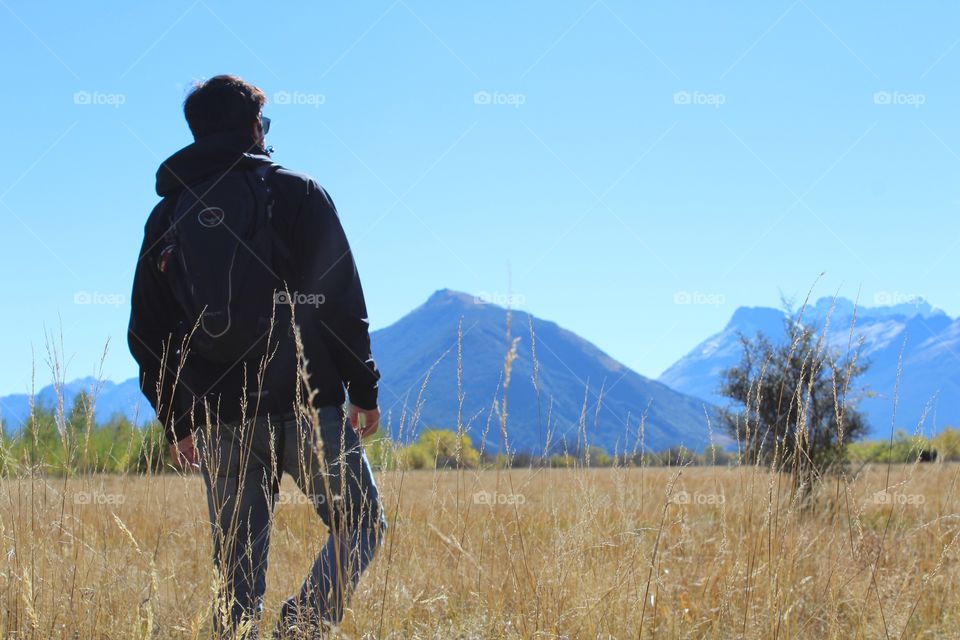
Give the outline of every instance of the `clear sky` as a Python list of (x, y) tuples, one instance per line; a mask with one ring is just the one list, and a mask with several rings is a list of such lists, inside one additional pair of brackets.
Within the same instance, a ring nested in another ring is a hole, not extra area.
[(701, 340), (722, 328), (738, 305), (777, 305), (781, 294), (802, 296), (819, 277), (816, 294), (858, 296), (866, 303), (923, 296), (952, 315), (960, 315), (956, 278), (960, 222), (960, 89), (960, 5), (954, 2), (834, 2), (811, 0), (625, 2), (620, 0), (481, 2), (406, 0), (253, 3), (204, 0), (74, 3), (0, 0), (3, 136), (9, 148), (0, 160), (0, 259), (3, 312), (0, 318), (0, 394), (28, 391), (33, 361), (39, 386), (50, 382), (45, 345), (51, 341), (66, 355), (66, 379), (92, 374), (109, 339), (104, 375), (118, 381), (136, 374), (125, 341), (130, 284), (146, 216), (156, 201), (153, 176), (160, 161), (191, 141), (180, 106), (193, 80), (233, 72), (265, 89), (276, 162), (313, 175), (331, 192), (354, 248), (374, 328), (387, 326), (445, 286), (502, 301), (512, 292), (517, 306), (568, 327), (643, 374), (654, 377)]

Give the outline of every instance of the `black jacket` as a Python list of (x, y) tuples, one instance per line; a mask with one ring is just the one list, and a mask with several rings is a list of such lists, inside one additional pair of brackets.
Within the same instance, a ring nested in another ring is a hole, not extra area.
[[(154, 208), (147, 221), (132, 290), (128, 345), (140, 368), (140, 387), (151, 403), (171, 443), (183, 439), (210, 417), (223, 421), (239, 420), (241, 395), (257, 386), (258, 362), (239, 362), (230, 367), (205, 361), (188, 351), (180, 363), (185, 319), (160, 268), (164, 246), (162, 239), (181, 190), (225, 171), (254, 169), (270, 160), (261, 149), (251, 146), (248, 138), (232, 134), (218, 134), (201, 139), (172, 155), (158, 168), (156, 190), (163, 200)], [(292, 292), (323, 304), (297, 304), (296, 309), (315, 406), (340, 405), (346, 400), (345, 384), (352, 403), (367, 410), (377, 406), (378, 371), (370, 353), (367, 313), (359, 276), (334, 204), (325, 190), (309, 177), (281, 168), (272, 175), (273, 220), (281, 241), (285, 242), (292, 262), (281, 267)], [(260, 396), (257, 414), (290, 414), (296, 395), (296, 374), (290, 370)], [(246, 417), (252, 417), (252, 408), (248, 407)]]

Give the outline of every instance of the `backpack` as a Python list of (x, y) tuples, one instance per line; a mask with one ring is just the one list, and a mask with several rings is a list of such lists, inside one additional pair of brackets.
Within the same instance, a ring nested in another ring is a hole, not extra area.
[(278, 167), (271, 163), (261, 165), (255, 170), (235, 170), (217, 175), (183, 190), (175, 203), (168, 233), (170, 256), (164, 270), (172, 292), (184, 315), (184, 326), (187, 332), (193, 331), (189, 346), (191, 352), (211, 362), (231, 365), (241, 361), (258, 361), (266, 352), (273, 317), (273, 336), (286, 334), (290, 316), (283, 292), (286, 286), (280, 264), (290, 257), (272, 223), (273, 194), (268, 180)]

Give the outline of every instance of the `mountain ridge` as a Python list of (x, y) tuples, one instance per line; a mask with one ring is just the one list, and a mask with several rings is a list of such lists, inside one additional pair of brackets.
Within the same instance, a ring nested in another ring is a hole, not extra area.
[[(921, 298), (902, 303), (872, 307), (860, 306), (845, 298), (821, 298), (803, 310), (803, 318), (825, 332), (830, 347), (843, 351), (862, 340), (862, 354), (871, 364), (861, 380), (870, 393), (860, 404), (870, 423), (869, 437), (887, 437), (891, 428), (934, 432), (947, 425), (960, 423), (960, 376), (957, 372), (957, 355), (960, 351), (960, 322)], [(739, 307), (724, 328), (697, 345), (664, 371), (657, 379), (673, 388), (719, 406), (726, 406), (729, 402), (718, 393), (723, 370), (740, 362), (739, 334), (753, 337), (758, 330), (774, 340), (783, 335), (784, 311), (767, 307)]]
[[(589, 341), (555, 323), (516, 309), (510, 311), (476, 296), (449, 289), (439, 289), (396, 322), (371, 334), (372, 349), (382, 373), (380, 403), (392, 437), (404, 441), (413, 440), (422, 428), (456, 428), (458, 417), (479, 446), (531, 451), (572, 449), (586, 445), (598, 445), (612, 452), (644, 447), (658, 449), (680, 444), (700, 449), (711, 441), (706, 420), (714, 408), (632, 370)], [(118, 411), (131, 419), (139, 410), (140, 424), (152, 418), (152, 410), (141, 395), (135, 377), (118, 383), (104, 381), (96, 405), (97, 420), (105, 420)], [(9, 428), (22, 423), (29, 411), (29, 395), (17, 394), (0, 398), (0, 412)], [(516, 359), (512, 362), (507, 397), (506, 442), (502, 442), (501, 424), (505, 357), (516, 340)], [(90, 376), (69, 382), (62, 390), (67, 411), (73, 397), (82, 389), (88, 390), (98, 382)], [(52, 385), (39, 391), (37, 399), (50, 405), (56, 401)], [(462, 374), (464, 401), (459, 407), (458, 368)], [(420, 405), (416, 404), (425, 380), (429, 377)]]

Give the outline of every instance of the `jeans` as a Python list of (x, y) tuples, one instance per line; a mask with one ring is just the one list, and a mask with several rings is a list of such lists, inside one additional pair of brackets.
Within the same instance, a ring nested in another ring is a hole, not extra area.
[(290, 474), (329, 530), (329, 539), (320, 551), (298, 594), (283, 603), (283, 618), (340, 623), (347, 598), (382, 543), (382, 534), (386, 525), (377, 487), (357, 433), (347, 424), (341, 407), (322, 407), (318, 429), (307, 420), (258, 418), (241, 425), (227, 422), (196, 434), (201, 469), (207, 490), (207, 501), (213, 537), (214, 561), (219, 572), (217, 604), (214, 609), (214, 626), (216, 635), (247, 634), (243, 629), (256, 627), (262, 614), (271, 523), (282, 473)]

